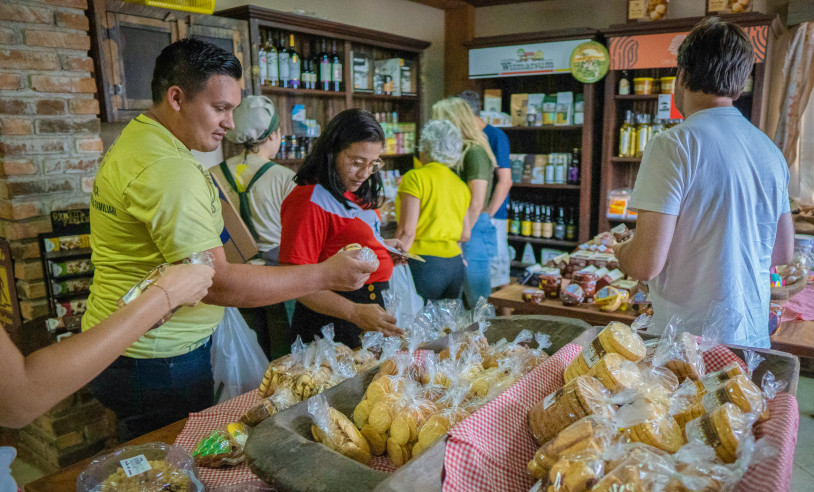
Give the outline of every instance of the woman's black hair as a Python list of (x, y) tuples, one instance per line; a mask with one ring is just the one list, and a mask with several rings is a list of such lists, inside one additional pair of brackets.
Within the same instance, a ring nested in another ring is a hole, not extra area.
[[(371, 112), (355, 108), (340, 112), (330, 121), (320, 136), (294, 179), (298, 185), (321, 184), (338, 201), (344, 205), (346, 209), (350, 209), (351, 205), (344, 195), (346, 189), (336, 169), (335, 161), (338, 154), (356, 142), (385, 142), (384, 132)], [(354, 194), (358, 199), (358, 205), (366, 209), (379, 208), (383, 186), (377, 171), (371, 175)]]

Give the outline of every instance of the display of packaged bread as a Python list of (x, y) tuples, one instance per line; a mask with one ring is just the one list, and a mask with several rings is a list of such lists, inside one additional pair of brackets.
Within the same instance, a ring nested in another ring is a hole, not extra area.
[[(766, 440), (755, 441), (753, 427), (769, 418), (768, 403), (782, 387), (767, 370), (759, 386), (748, 377), (739, 363), (734, 362), (717, 371), (706, 374), (701, 350), (710, 350), (721, 342), (705, 330), (700, 340), (684, 330), (680, 320), (673, 319), (661, 338), (643, 344), (635, 331), (620, 323), (608, 325), (563, 372), (564, 385), (532, 406), (528, 413), (529, 432), (540, 446), (527, 466), (528, 474), (539, 481), (532, 490), (580, 492), (586, 490), (637, 490), (692, 491), (730, 490), (749, 466), (766, 454), (756, 448), (771, 446)], [(750, 375), (763, 358), (757, 354), (745, 350), (744, 357)]]
[(371, 459), (370, 448), (367, 441), (363, 438), (359, 431), (347, 417), (336, 409), (329, 407), (324, 395), (319, 395), (308, 400), (308, 411), (314, 422), (311, 426), (312, 435), (316, 441), (321, 443), (345, 456), (366, 465)]
[(607, 353), (617, 353), (629, 361), (637, 362), (643, 359), (646, 353), (644, 342), (639, 335), (628, 326), (620, 322), (610, 322), (568, 367), (565, 372), (566, 383), (579, 376), (586, 375)]

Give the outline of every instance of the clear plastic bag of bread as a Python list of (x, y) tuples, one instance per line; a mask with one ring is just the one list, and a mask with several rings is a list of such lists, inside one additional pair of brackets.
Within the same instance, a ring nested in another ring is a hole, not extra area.
[(669, 412), (677, 422), (683, 434), (686, 424), (690, 421), (701, 416), (706, 412), (701, 401), (701, 395), (697, 383), (688, 379), (679, 385), (678, 389), (670, 396)]
[(401, 303), (401, 299), (394, 289), (384, 289), (381, 294), (384, 304), (385, 310), (390, 314), (395, 317), (398, 312)]
[(463, 303), (460, 299), (442, 299), (435, 302), (440, 316), (444, 326), (442, 329), (443, 333), (448, 333), (466, 328), (467, 327), (459, 325), (459, 321), (461, 314), (464, 310)]
[(418, 428), (418, 438), (411, 451), (412, 456), (416, 456), (447, 434), (450, 429), (469, 415), (471, 408), (467, 405), (470, 389), (468, 381), (460, 380), (453, 383), (448, 390), (436, 403), (438, 410), (427, 418), (425, 422)]
[(254, 427), (274, 415), (290, 407), (299, 402), (295, 397), (290, 388), (279, 388), (275, 393), (268, 397), (262, 399), (256, 404), (244, 413), (240, 420), (240, 422), (250, 427)]
[(629, 361), (636, 363), (645, 358), (646, 352), (644, 341), (631, 327), (615, 320), (603, 328), (599, 333), (582, 351), (577, 358), (573, 360), (564, 373), (564, 380), (568, 382), (579, 376), (586, 375), (607, 353), (617, 353)]
[(592, 491), (607, 492), (629, 491), (631, 492), (661, 490), (675, 473), (675, 466), (670, 456), (657, 448), (639, 443), (621, 444), (614, 451), (615, 459), (606, 462), (604, 476), (593, 486)]
[(307, 347), (303, 342), (299, 334), (291, 347), (290, 353), (271, 362), (268, 367), (261, 382), (258, 392), (261, 398), (266, 398), (272, 395), (281, 387), (286, 387), (290, 390), (293, 387), (294, 379), (305, 371), (303, 364), (304, 357)]
[(399, 399), (395, 404), (395, 413), (389, 431), (389, 436), (386, 442), (388, 456), (393, 464), (398, 467), (402, 465), (412, 457), (412, 451), (418, 440), (418, 431), (425, 422), (435, 413), (439, 410), (437, 404), (426, 396), (424, 389), (419, 382), (407, 379)]
[[(652, 403), (668, 407), (672, 395), (679, 387), (678, 379), (672, 371), (662, 366), (651, 366), (640, 370), (640, 382), (635, 392), (635, 396), (631, 400), (639, 397), (643, 398)], [(619, 404), (623, 401), (617, 401)]]
[(454, 360), (458, 359), (462, 352), (469, 346), (474, 346), (477, 350), (481, 351), (485, 367), (487, 359), (489, 362), (489, 367), (496, 365), (496, 360), (491, 356), (493, 348), (489, 344), (483, 332), (479, 329), (472, 331), (459, 331), (451, 333), (448, 337), (448, 345), (440, 353), (441, 361), (450, 357)]
[(697, 381), (705, 374), (705, 369), (702, 356), (695, 338), (686, 328), (684, 323), (679, 317), (674, 315), (668, 323), (657, 345), (653, 358), (652, 365), (657, 366), (664, 366), (673, 372), (681, 383), (687, 378)]
[(619, 408), (615, 415), (614, 422), (620, 430), (620, 432), (634, 442), (638, 442), (652, 446), (669, 453), (675, 453), (684, 443), (684, 438), (680, 427), (669, 412), (669, 407), (662, 404), (652, 402), (645, 398), (640, 398)]
[(373, 331), (367, 332), (363, 335), (360, 349), (354, 352), (353, 359), (357, 372), (362, 372), (378, 365), (383, 342), (385, 337), (382, 332)]
[(694, 441), (685, 445), (672, 456), (676, 469), (664, 488), (664, 492), (702, 492), (720, 490), (728, 490), (740, 477), (733, 467), (724, 465), (718, 460), (714, 449), (700, 442)]
[(597, 378), (612, 394), (618, 394), (622, 392), (634, 390), (639, 386), (641, 379), (641, 372), (638, 366), (618, 353), (606, 353), (593, 367), (591, 367), (586, 375)]
[(527, 468), (530, 475), (537, 479), (543, 479), (548, 476), (552, 467), (559, 459), (577, 455), (581, 453), (593, 451), (603, 451), (607, 448), (617, 435), (617, 428), (610, 420), (597, 416), (591, 415), (571, 424), (538, 449), (533, 458), (528, 464)]
[(584, 452), (562, 457), (552, 466), (548, 474), (548, 492), (582, 492), (590, 489), (604, 474), (605, 464), (600, 451), (586, 450)]
[(308, 400), (308, 412), (314, 422), (311, 426), (312, 434), (315, 440), (345, 456), (366, 465), (372, 459), (369, 445), (354, 425), (344, 414), (329, 406), (327, 400), (324, 395), (320, 394)]
[(758, 424), (769, 419), (768, 401), (763, 391), (745, 375), (737, 375), (724, 382), (717, 388), (704, 394), (701, 401), (707, 413), (726, 403), (733, 404), (746, 414), (754, 414)]
[(349, 251), (353, 251), (356, 259), (360, 261), (371, 263), (377, 271), (379, 265), (379, 261), (375, 252), (371, 249), (365, 246), (364, 247), (357, 243), (353, 243), (347, 245), (340, 250), (340, 252)]
[(725, 403), (720, 406), (687, 423), (685, 430), (686, 437), (688, 442), (698, 441), (711, 447), (716, 451), (717, 456), (725, 463), (735, 463), (740, 442), (750, 433), (757, 416), (753, 414), (745, 414), (735, 405), (731, 403)]
[(159, 442), (152, 442), (141, 445), (126, 446), (100, 457), (94, 458), (83, 472), (77, 477), (76, 488), (77, 492), (158, 492), (162, 491), (187, 492), (203, 492), (205, 488), (198, 475), (197, 468), (193, 459), (183, 447)]
[(392, 423), (398, 410), (401, 395), (409, 379), (406, 375), (413, 361), (411, 356), (407, 353), (399, 352), (387, 360), (393, 360), (396, 368), (394, 375), (385, 375), (375, 378), (368, 386), (362, 399), (355, 408), (353, 414), (353, 420), (362, 435), (368, 442), (373, 455), (383, 455), (387, 450), (387, 441)]
[(528, 350), (528, 343), (533, 340), (533, 334), (530, 329), (523, 330), (510, 342), (504, 337), (486, 349), (482, 351), (483, 363), (483, 367), (487, 369), (491, 367), (496, 367), (499, 360), (515, 353), (523, 352)]
[(596, 378), (585, 376), (579, 376), (568, 383), (560, 389), (548, 395), (531, 408), (528, 415), (529, 426), (533, 436), (539, 445), (543, 445), (573, 423), (589, 415), (594, 415), (608, 419), (613, 417), (616, 407), (609, 398), (609, 394), (602, 384)]
[(191, 454), (195, 461), (196, 465), (211, 468), (217, 468), (227, 466), (233, 466), (241, 463), (245, 460), (244, 447), (248, 438), (248, 427), (242, 423), (230, 423), (223, 427), (212, 432), (200, 440), (195, 449)]

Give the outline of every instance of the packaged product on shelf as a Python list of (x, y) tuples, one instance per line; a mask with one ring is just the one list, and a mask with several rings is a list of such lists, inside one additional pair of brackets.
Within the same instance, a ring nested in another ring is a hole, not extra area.
[(545, 181), (545, 173), (546, 167), (548, 163), (548, 156), (545, 154), (539, 154), (534, 156), (534, 167), (532, 173), (531, 184), (543, 184)]
[(650, 77), (638, 77), (633, 79), (634, 87), (634, 94), (639, 95), (648, 95), (653, 94), (654, 78)]
[(52, 294), (56, 296), (84, 292), (88, 291), (92, 282), (92, 277), (87, 277), (61, 281), (54, 281), (51, 283), (52, 289)]
[(410, 62), (406, 60), (403, 60), (403, 64), (400, 68), (400, 85), (401, 95), (415, 95), (416, 93), (413, 85), (412, 78), (412, 67)]
[(527, 126), (527, 118), (526, 120), (529, 93), (517, 93), (515, 94), (511, 94), (510, 99), (510, 112), (512, 119), (512, 126)]
[(525, 158), (525, 154), (510, 154), (509, 156), (511, 164), (512, 176), (512, 182), (516, 183), (520, 183), (522, 181), (523, 169)]
[(48, 261), (53, 277), (59, 278), (63, 276), (81, 274), (92, 273), (94, 268), (90, 258), (83, 258), (81, 259), (71, 260), (60, 262)]
[[(355, 91), (364, 92), (368, 92), (372, 91), (371, 78), (371, 60), (370, 56), (364, 53), (357, 52), (353, 52), (351, 56), (352, 62), (352, 72), (354, 88)], [(329, 72), (330, 68), (324, 69)], [(330, 66), (329, 61), (326, 65)]]
[(667, 10), (669, 4), (669, 0), (628, 0), (628, 12), (627, 17), (629, 21), (646, 21), (661, 20), (665, 18)]
[(584, 125), (584, 95), (581, 93), (576, 93), (574, 100), (574, 108), (573, 125)]
[(557, 113), (557, 94), (548, 94), (544, 96), (543, 104), (542, 125), (553, 125), (556, 123)]
[(87, 310), (87, 299), (76, 299), (74, 300), (59, 302), (56, 306), (56, 313), (57, 317), (82, 315)]
[(627, 216), (628, 205), (630, 198), (630, 192), (626, 189), (617, 189), (610, 191), (608, 197), (608, 203), (606, 211), (606, 218), (614, 220), (625, 220)]
[(46, 252), (62, 252), (72, 250), (90, 248), (90, 234), (81, 234), (79, 235), (63, 236), (43, 239), (44, 245)]
[(560, 298), (564, 305), (569, 306), (576, 306), (582, 303), (585, 298), (582, 288), (577, 283), (571, 283), (560, 290)]
[(191, 454), (195, 461), (196, 465), (209, 468), (217, 468), (225, 466), (233, 466), (241, 463), (245, 460), (244, 447), (248, 438), (248, 429), (243, 423), (229, 423), (224, 428), (215, 430), (201, 440)]
[(404, 59), (400, 58), (390, 58), (392, 59), (378, 60), (374, 60), (374, 85), (382, 84), (388, 86), (384, 89), (384, 93), (396, 96), (402, 96), (401, 81), (401, 69), (404, 64)]
[(707, 6), (706, 11), (707, 15), (740, 13), (749, 12), (752, 10), (752, 4), (751, 0), (707, 0)]
[(573, 92), (558, 92), (557, 95), (555, 125), (571, 125), (573, 122), (573, 114), (574, 96)]
[(543, 123), (543, 109), (545, 94), (541, 93), (533, 93), (528, 95), (528, 103), (526, 116), (528, 126), (541, 126)]
[(307, 131), (306, 116), (306, 112), (305, 105), (301, 104), (295, 104), (292, 109), (291, 121), (292, 123), (292, 128), (295, 135), (305, 135)]
[(502, 112), (502, 94), (500, 89), (486, 89), (484, 92), (484, 103), (483, 110), (487, 112), (500, 113)]

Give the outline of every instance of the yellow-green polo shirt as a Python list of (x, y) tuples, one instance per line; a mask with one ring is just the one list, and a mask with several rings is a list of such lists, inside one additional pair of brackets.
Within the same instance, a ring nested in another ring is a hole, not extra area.
[(416, 169), (411, 170), (403, 176), (396, 199), (396, 207), (397, 217), (400, 213), (401, 201), (400, 196), (402, 192), (420, 199), (420, 211), (416, 229), (416, 237), (409, 251), (414, 254), (449, 258), (462, 254), (458, 245), (463, 227), (463, 220), (471, 199), (470, 191), (467, 186), (453, 171), (443, 164), (433, 162)]
[[(158, 264), (178, 262), (193, 253), (223, 246), (220, 237), (223, 227), (220, 203), (211, 177), (180, 140), (161, 124), (141, 114), (129, 123), (104, 157), (94, 182), (90, 212), (92, 259), (95, 269), (87, 310), (82, 319), (83, 331), (91, 328), (117, 309), (117, 301)], [(164, 325), (148, 332), (126, 351), (125, 355), (136, 358), (165, 358), (186, 353), (198, 347), (213, 333), (223, 316), (223, 307), (201, 304), (193, 308), (183, 307)]]

